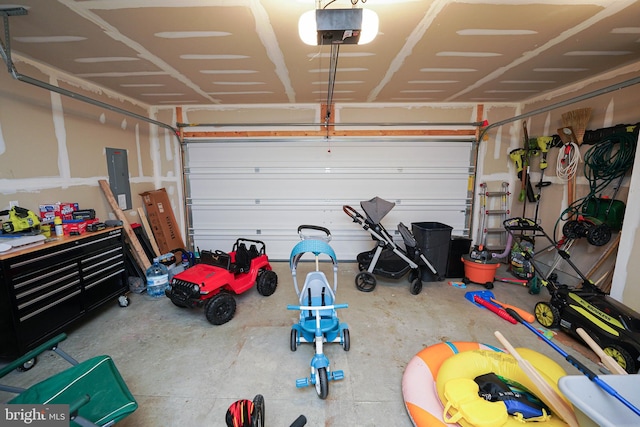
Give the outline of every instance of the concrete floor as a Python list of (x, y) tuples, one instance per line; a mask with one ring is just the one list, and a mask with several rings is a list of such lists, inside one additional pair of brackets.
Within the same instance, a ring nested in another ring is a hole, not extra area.
[[(295, 353), (289, 349), (290, 326), (297, 321), (297, 312), (286, 310), (286, 305), (298, 302), (287, 262), (272, 263), (279, 279), (278, 289), (271, 297), (263, 297), (254, 289), (238, 297), (235, 317), (226, 325), (214, 326), (207, 322), (202, 309), (180, 309), (165, 298), (153, 299), (144, 294), (130, 294), (131, 306), (122, 309), (115, 303), (109, 304), (73, 329), (61, 347), (80, 361), (102, 353), (111, 355), (139, 404), (140, 409), (117, 425), (124, 427), (157, 426), (223, 426), (227, 407), (237, 399), (251, 399), (259, 392), (266, 400), (266, 426), (288, 426), (301, 414), (305, 414), (309, 426), (412, 426), (404, 405), (401, 386), (402, 375), (409, 360), (424, 347), (443, 341), (472, 341), (501, 346), (493, 334), (497, 329), (516, 347), (528, 347), (555, 359), (570, 375), (580, 375), (559, 354), (522, 325), (513, 325), (487, 310), (476, 307), (463, 297), (465, 292), (486, 289), (472, 283), (465, 289), (448, 285), (447, 281), (426, 283), (421, 293), (416, 296), (410, 294), (407, 280), (380, 280), (372, 293), (359, 292), (354, 285), (357, 263), (340, 263), (337, 303), (348, 303), (350, 307), (339, 312), (340, 321), (349, 323), (352, 349), (347, 353), (337, 344), (325, 345), (325, 351), (333, 369), (344, 370), (345, 379), (329, 383), (329, 397), (325, 400), (318, 399), (314, 387), (296, 389), (295, 379), (308, 376), (313, 347), (303, 343)], [(537, 295), (529, 295), (527, 287), (497, 282), (492, 291), (497, 299), (532, 311), (536, 301), (549, 299), (545, 288)], [(35, 368), (25, 373), (12, 372), (3, 382), (18, 386), (48, 376), (64, 364), (52, 354), (41, 357)], [(586, 351), (559, 344), (597, 373), (598, 366), (585, 356)], [(301, 263), (297, 272), (302, 279), (313, 263)], [(0, 392), (0, 401), (7, 401), (9, 395)]]

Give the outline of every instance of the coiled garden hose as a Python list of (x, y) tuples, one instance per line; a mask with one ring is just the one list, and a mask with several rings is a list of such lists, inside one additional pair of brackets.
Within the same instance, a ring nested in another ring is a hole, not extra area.
[(607, 186), (617, 179), (621, 179), (633, 165), (638, 135), (637, 127), (631, 132), (619, 132), (609, 136), (592, 146), (584, 155), (584, 173), (589, 185), (590, 191), (586, 196), (576, 200), (563, 211), (556, 222), (554, 229), (554, 240), (558, 226), (561, 221), (566, 221), (578, 215), (591, 198), (598, 197)]

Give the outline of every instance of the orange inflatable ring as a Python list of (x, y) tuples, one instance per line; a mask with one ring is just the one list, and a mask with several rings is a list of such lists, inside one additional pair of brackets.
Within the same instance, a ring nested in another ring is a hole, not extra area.
[(402, 391), (405, 404), (412, 422), (416, 427), (431, 426), (451, 426), (442, 419), (444, 407), (441, 402), (436, 389), (436, 380), (438, 372), (443, 362), (450, 357), (461, 352), (476, 350), (484, 350), (503, 351), (495, 347), (475, 342), (441, 342), (423, 349), (412, 358), (405, 369), (402, 380)]

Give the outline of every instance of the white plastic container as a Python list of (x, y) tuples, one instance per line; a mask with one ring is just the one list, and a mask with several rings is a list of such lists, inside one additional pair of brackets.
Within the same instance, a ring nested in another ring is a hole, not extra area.
[[(583, 375), (571, 375), (562, 377), (558, 381), (559, 388), (574, 406), (576, 417), (581, 427), (636, 427), (640, 425), (640, 417), (624, 404)], [(599, 378), (610, 386), (636, 408), (640, 407), (640, 375), (598, 375)]]
[(156, 260), (154, 262), (146, 271), (147, 287), (147, 294), (152, 297), (157, 298), (165, 296), (165, 291), (169, 284), (169, 276), (167, 267), (163, 265)]

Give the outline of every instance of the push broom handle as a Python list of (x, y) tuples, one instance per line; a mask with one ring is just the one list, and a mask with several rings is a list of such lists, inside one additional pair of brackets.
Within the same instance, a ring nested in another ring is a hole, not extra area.
[(533, 332), (540, 338), (548, 344), (559, 353), (571, 364), (606, 392), (618, 400), (634, 412), (635, 414), (640, 416), (640, 410), (616, 391), (615, 389), (601, 379), (592, 371), (575, 358), (567, 353), (561, 348), (520, 317), (514, 310), (507, 308), (506, 311), (513, 317)]
[(518, 365), (527, 376), (538, 389), (541, 394), (546, 397), (552, 410), (571, 427), (580, 427), (573, 410), (557, 392), (551, 387), (530, 362), (523, 358), (499, 331), (495, 331), (494, 334), (507, 351), (517, 361)]
[(626, 375), (627, 373), (611, 356), (606, 354), (584, 329), (580, 328), (577, 328), (576, 331), (580, 336), (596, 354), (607, 369), (613, 374)]

